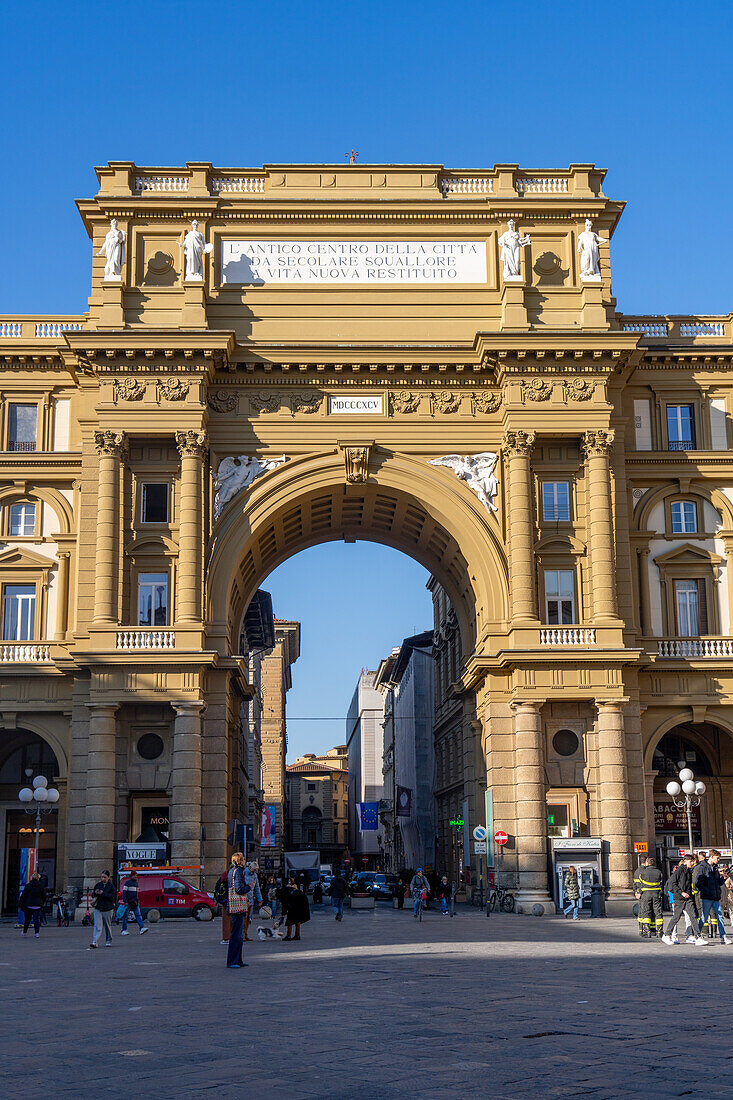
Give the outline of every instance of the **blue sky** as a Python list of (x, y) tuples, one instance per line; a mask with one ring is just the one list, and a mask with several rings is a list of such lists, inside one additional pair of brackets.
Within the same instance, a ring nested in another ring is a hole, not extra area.
[[(265, 2), (75, 3), (9, 3), (2, 5), (3, 87), (0, 121), (3, 155), (0, 314), (82, 312), (87, 306), (91, 251), (73, 202), (97, 190), (93, 166), (114, 158), (159, 167), (206, 159), (221, 166), (256, 166), (266, 162), (340, 162), (353, 146), (365, 162), (438, 162), (457, 169), (517, 161), (524, 168), (547, 168), (592, 161), (608, 169), (605, 193), (629, 203), (612, 244), (613, 285), (620, 309), (628, 313), (723, 313), (731, 310), (730, 256), (733, 245), (731, 107), (731, 7), (720, 2), (517, 3), (374, 0), (370, 4)], [(356, 545), (311, 550), (307, 564), (318, 563), (320, 583), (305, 571), (305, 557), (283, 565), (269, 581), (278, 616), (303, 618), (304, 655), (295, 667), (291, 714), (341, 713), (360, 669), (425, 621), (429, 606), (421, 568), (384, 550)], [(308, 743), (319, 749), (336, 742), (329, 725)], [(290, 745), (298, 752), (310, 747), (293, 729)], [(314, 597), (311, 609), (304, 602), (306, 585)], [(367, 568), (376, 585), (361, 580)]]

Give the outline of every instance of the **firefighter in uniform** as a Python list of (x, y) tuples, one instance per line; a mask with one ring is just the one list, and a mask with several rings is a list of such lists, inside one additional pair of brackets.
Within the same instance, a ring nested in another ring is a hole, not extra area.
[(647, 856), (638, 869), (634, 881), (636, 896), (639, 900), (638, 913), (639, 931), (641, 936), (661, 937), (663, 929), (662, 902), (662, 891), (663, 879), (662, 872), (655, 866), (656, 860)]

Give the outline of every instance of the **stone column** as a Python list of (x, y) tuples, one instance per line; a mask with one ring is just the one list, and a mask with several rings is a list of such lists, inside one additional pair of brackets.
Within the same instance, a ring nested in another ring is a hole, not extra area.
[(84, 842), (84, 886), (93, 886), (98, 880), (102, 870), (111, 868), (113, 856), (116, 788), (116, 716), (117, 704), (89, 704), (90, 716), (86, 779), (86, 796)]
[(177, 609), (176, 622), (182, 624), (194, 624), (202, 622), (202, 578), (201, 573), (202, 551), (202, 502), (203, 492), (202, 479), (203, 461), (206, 451), (207, 440), (205, 431), (190, 430), (176, 432), (176, 442), (181, 456), (180, 511)]
[(547, 885), (547, 810), (541, 706), (540, 702), (516, 702), (511, 705), (514, 711), (516, 834), (518, 877), (519, 883), (518, 898), (525, 906), (538, 902), (548, 903), (549, 899)]
[(598, 802), (600, 809), (601, 836), (609, 845), (607, 885), (610, 898), (625, 898), (630, 897), (633, 878), (633, 862), (624, 720), (624, 702), (620, 701), (597, 702), (597, 754)]
[(198, 864), (200, 860), (200, 834), (202, 818), (202, 755), (201, 714), (204, 704), (199, 701), (173, 704), (176, 714), (174, 725), (172, 763), (170, 785), (169, 836), (171, 848), (171, 859), (174, 864)]
[(613, 505), (611, 490), (609, 457), (614, 438), (614, 431), (600, 430), (586, 432), (583, 438), (583, 447), (587, 461), (589, 542), (593, 599), (593, 619), (595, 624), (616, 623), (618, 619), (615, 574), (615, 560), (612, 523)]
[(519, 431), (508, 431), (504, 437), (502, 448), (507, 466), (507, 483), (510, 591), (513, 625), (537, 622), (536, 583), (533, 552), (532, 489), (530, 458), (535, 436), (535, 432)]
[(95, 606), (93, 623), (116, 623), (117, 555), (119, 536), (119, 498), (120, 464), (125, 444), (124, 433), (106, 430), (95, 432), (95, 444), (99, 456), (95, 586)]
[(58, 556), (59, 561), (57, 583), (56, 618), (56, 631), (55, 636), (57, 640), (64, 640), (68, 627), (69, 568), (70, 556), (70, 551), (59, 551)]

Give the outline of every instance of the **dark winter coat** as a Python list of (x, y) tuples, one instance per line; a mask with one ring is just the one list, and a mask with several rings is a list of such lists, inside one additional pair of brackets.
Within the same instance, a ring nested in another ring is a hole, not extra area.
[(109, 912), (115, 907), (115, 892), (113, 883), (110, 879), (105, 883), (100, 880), (94, 887), (92, 893), (96, 901), (96, 908), (100, 913)]
[(701, 899), (717, 901), (721, 900), (722, 884), (717, 866), (709, 864), (707, 860), (703, 860), (693, 871), (693, 881)]
[(683, 894), (692, 895), (692, 870), (683, 863), (680, 863), (671, 874), (667, 881), (665, 888), (672, 896), (674, 901), (684, 901)]
[(45, 891), (39, 881), (32, 880), (25, 885), (20, 897), (19, 904), (19, 908), (24, 911), (30, 908), (41, 908), (45, 900)]
[(569, 900), (573, 901), (578, 900), (580, 896), (580, 892), (577, 874), (576, 872), (566, 872), (564, 879), (564, 885), (566, 894)]
[(343, 899), (348, 894), (348, 889), (345, 881), (343, 877), (339, 875), (334, 878), (331, 883), (328, 892), (333, 899)]
[(438, 884), (436, 897), (440, 899), (444, 898), (450, 901), (451, 895), (451, 884), (448, 882), (444, 882), (441, 880)]
[(305, 923), (310, 920), (310, 912), (307, 894), (299, 889), (285, 886), (278, 894), (283, 906), (285, 921), (286, 926)]

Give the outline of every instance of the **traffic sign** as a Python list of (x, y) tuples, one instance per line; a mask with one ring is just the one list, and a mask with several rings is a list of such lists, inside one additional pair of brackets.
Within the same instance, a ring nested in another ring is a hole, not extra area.
[(487, 837), (487, 829), (481, 825), (477, 825), (473, 830), (473, 837), (475, 841), (481, 842), (486, 841)]
[(477, 855), (486, 855), (488, 850), (487, 845), (487, 841), (486, 840), (482, 841), (474, 841), (474, 853)]
[(509, 838), (507, 833), (502, 830), (497, 830), (494, 834), (494, 839), (496, 843), (503, 846), (507, 843)]
[(634, 843), (634, 851), (637, 853), (648, 853), (648, 844), (642, 842), (640, 843)]

